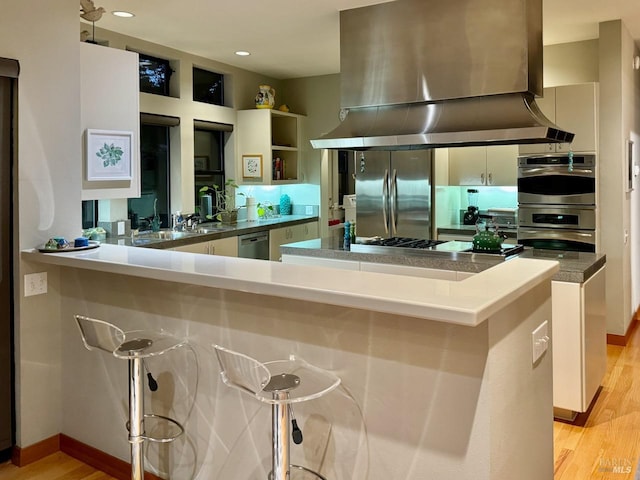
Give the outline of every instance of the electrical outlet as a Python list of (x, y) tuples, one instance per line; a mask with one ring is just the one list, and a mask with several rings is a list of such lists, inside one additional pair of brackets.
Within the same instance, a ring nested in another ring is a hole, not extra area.
[(24, 277), (24, 297), (48, 293), (47, 292), (47, 272), (42, 272), (40, 273), (26, 274)]
[(537, 327), (532, 333), (532, 362), (535, 364), (538, 360), (545, 352), (549, 348), (550, 338), (548, 334), (548, 321), (545, 321)]
[(307, 205), (305, 208), (305, 214), (308, 215), (313, 215), (313, 206), (311, 205)]

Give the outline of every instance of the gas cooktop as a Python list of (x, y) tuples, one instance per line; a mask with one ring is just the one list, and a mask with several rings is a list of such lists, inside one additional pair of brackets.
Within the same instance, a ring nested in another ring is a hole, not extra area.
[(411, 255), (430, 254), (453, 255), (459, 253), (466, 253), (474, 255), (482, 255), (506, 257), (514, 255), (523, 251), (524, 247), (518, 244), (503, 244), (501, 250), (483, 251), (474, 250), (472, 242), (454, 241), (446, 241), (427, 239), (420, 239), (404, 237), (392, 237), (390, 238), (375, 238), (363, 239), (358, 243), (351, 244), (350, 250), (354, 252), (386, 254), (397, 253)]
[(424, 239), (420, 239), (404, 237), (392, 237), (390, 238), (380, 238), (370, 239), (363, 244), (367, 245), (391, 247), (416, 248), (422, 249), (435, 247), (435, 246), (447, 242), (438, 240)]

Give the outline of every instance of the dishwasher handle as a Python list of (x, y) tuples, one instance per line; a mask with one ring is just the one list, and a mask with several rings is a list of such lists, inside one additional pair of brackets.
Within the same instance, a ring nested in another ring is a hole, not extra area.
[(269, 237), (268, 233), (259, 232), (261, 233), (241, 235), (240, 238), (241, 245), (247, 245), (251, 243), (260, 242), (269, 242)]

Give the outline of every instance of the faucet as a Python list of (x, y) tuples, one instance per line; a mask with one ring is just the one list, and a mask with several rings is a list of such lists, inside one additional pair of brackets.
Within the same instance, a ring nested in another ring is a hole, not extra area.
[(192, 230), (196, 230), (199, 223), (200, 223), (201, 219), (197, 214), (192, 214), (194, 215), (189, 215), (187, 218), (187, 226), (189, 226), (189, 222), (190, 222), (190, 226)]
[(175, 213), (177, 214), (172, 214), (172, 229), (175, 231), (184, 231), (187, 222), (186, 221), (180, 212), (179, 211)]
[(157, 213), (157, 198), (154, 199), (154, 204), (153, 211), (154, 209), (154, 214), (150, 223), (153, 232), (157, 232), (161, 230), (160, 229), (161, 223), (160, 218)]

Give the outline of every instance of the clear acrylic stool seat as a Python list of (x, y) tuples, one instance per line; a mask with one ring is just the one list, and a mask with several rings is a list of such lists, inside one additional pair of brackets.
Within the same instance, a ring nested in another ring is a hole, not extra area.
[[(213, 345), (221, 368), (221, 378), (225, 384), (272, 406), (272, 470), (268, 478), (275, 480), (289, 480), (291, 469), (303, 471), (323, 480), (327, 480), (322, 475), (305, 467), (289, 464), (290, 450), (290, 441), (289, 441), (292, 404), (316, 399), (330, 392), (339, 386), (341, 379), (332, 373), (309, 364), (302, 359), (293, 355), (287, 360), (280, 360), (262, 363), (253, 358), (217, 345)], [(293, 428), (294, 442), (298, 443), (302, 442), (302, 435), (293, 419)]]
[[(161, 415), (149, 414), (144, 414), (144, 389), (143, 382), (144, 358), (161, 355), (186, 344), (186, 340), (177, 338), (162, 332), (138, 330), (126, 332), (109, 322), (80, 315), (75, 315), (75, 319), (79, 328), (85, 347), (89, 350), (100, 350), (110, 353), (116, 357), (128, 361), (129, 371), (129, 418), (127, 425), (131, 447), (131, 480), (143, 480), (144, 473), (143, 452), (143, 442), (146, 440), (163, 443), (171, 442), (184, 433), (184, 427), (175, 420)], [(156, 423), (160, 422), (165, 426), (170, 428), (171, 432), (160, 437), (145, 434), (145, 420)]]

